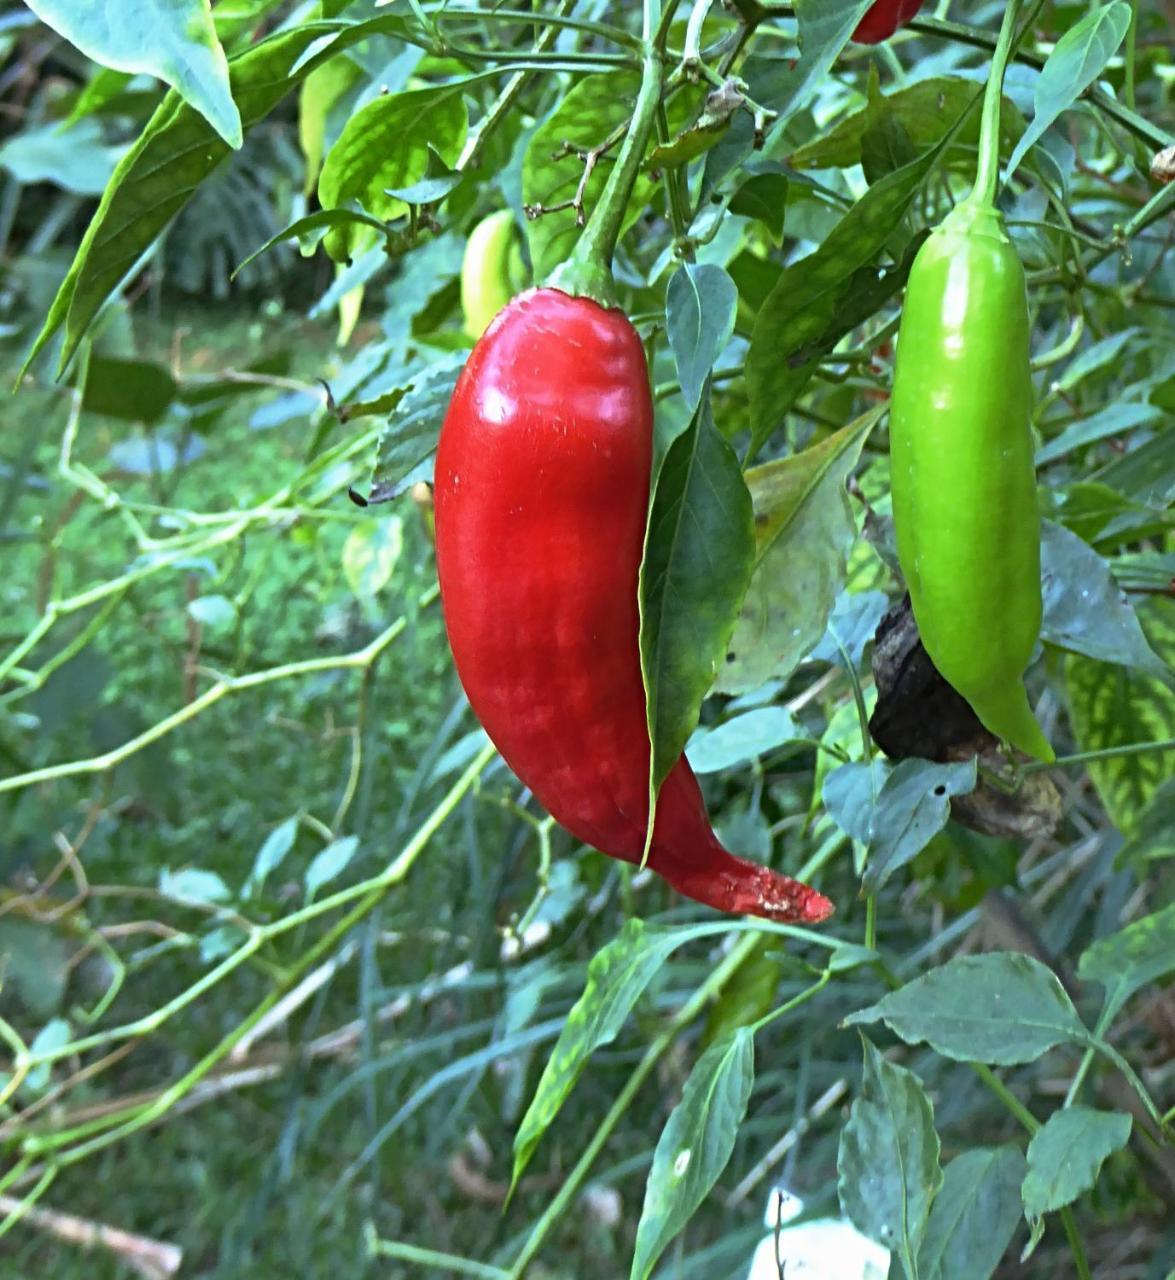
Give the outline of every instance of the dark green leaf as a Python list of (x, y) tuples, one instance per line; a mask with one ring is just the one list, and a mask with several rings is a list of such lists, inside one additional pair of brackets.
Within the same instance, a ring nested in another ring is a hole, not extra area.
[(880, 1002), (845, 1019), (847, 1025), (883, 1021), (908, 1044), (924, 1041), (944, 1056), (958, 1061), (977, 1061), (995, 1065), (1012, 1065), (1034, 1061), (1050, 1049), (1065, 1042), (1089, 1043), (1090, 1037), (1056, 976), (1036, 959), (1020, 953), (991, 953), (956, 958), (885, 996)]
[(1162, 417), (1162, 411), (1156, 406), (1144, 403), (1116, 402), (1087, 417), (1078, 420), (1050, 439), (1036, 451), (1036, 464), (1040, 466), (1063, 456), (1084, 445), (1125, 434), (1140, 426), (1149, 424)]
[(748, 75), (750, 90), (754, 98), (778, 113), (766, 140), (765, 150), (771, 155), (793, 117), (809, 105), (869, 5), (869, 0), (798, 0), (795, 8), (799, 23), (801, 57), (766, 61), (764, 74)]
[(647, 1183), (630, 1276), (632, 1280), (646, 1280), (660, 1255), (701, 1204), (728, 1163), (747, 1108), (754, 1080), (753, 1029), (744, 1026), (706, 1051), (690, 1073), (681, 1100), (670, 1115), (657, 1144)]
[(513, 1184), (517, 1182), (540, 1140), (564, 1102), (592, 1052), (615, 1039), (634, 1004), (673, 951), (689, 939), (715, 932), (713, 924), (673, 930), (652, 929), (638, 919), (629, 919), (621, 933), (597, 953), (589, 965), (585, 990), (570, 1012), (514, 1139)]
[[(900, 115), (879, 91), (876, 64), (872, 64), (868, 85), (868, 105), (866, 109), (866, 126), (861, 136), (861, 163), (867, 181), (872, 185), (888, 174), (900, 169), (916, 159), (919, 151)], [(938, 115), (938, 120), (951, 119)]]
[(697, 265), (686, 262), (671, 278), (667, 289), (666, 316), (668, 337), (673, 350), (683, 395), (688, 410), (692, 415), (698, 407), (706, 380), (733, 333), (738, 297), (734, 282), (722, 267), (711, 264)]
[[(954, 120), (964, 116), (956, 138), (959, 143), (974, 147), (978, 138), (980, 118), (979, 112), (964, 115), (976, 101), (976, 87), (973, 82), (955, 77), (930, 77), (885, 95), (880, 99), (889, 115), (902, 129), (916, 151), (920, 153), (938, 144)], [(863, 139), (876, 118), (876, 109), (867, 103), (791, 153), (787, 162), (794, 169), (848, 168), (863, 162)], [(1006, 150), (1023, 131), (1023, 118), (1006, 97), (1002, 103), (1001, 142)]]
[(1080, 957), (1078, 975), (1084, 981), (1097, 981), (1105, 988), (1106, 996), (1103, 1017), (1107, 1024), (1114, 1018), (1130, 997), (1143, 987), (1175, 971), (1175, 903), (1160, 911), (1133, 922), (1120, 931), (1091, 945)]
[[(1175, 501), (1175, 450), (1171, 446), (1170, 432), (1159, 432), (1151, 440), (1139, 445), (1098, 471), (1091, 477), (1146, 505), (1158, 508), (1165, 508)], [(1168, 189), (1175, 191), (1175, 186)]]
[(652, 745), (651, 794), (655, 793), (679, 757), (698, 720), (700, 703), (714, 678), (750, 576), (755, 549), (751, 500), (733, 451), (714, 426), (707, 395), (688, 428), (670, 446), (656, 480), (640, 577), (641, 603), (640, 649), (647, 694), (648, 721)]
[(903, 285), (911, 259), (881, 273), (872, 265), (894, 234), (952, 134), (947, 134), (938, 146), (874, 184), (840, 221), (816, 251), (786, 268), (756, 318), (746, 365), (746, 377), (751, 406), (752, 454), (774, 431), (814, 371), (820, 358), (848, 331), (868, 318)]
[(382, 235), (387, 235), (387, 228), (383, 222), (357, 209), (339, 208), (318, 210), (295, 221), (272, 236), (238, 265), (233, 273), (234, 277), (257, 258), (279, 243), (289, 239), (298, 239), (303, 251), (316, 245), (331, 228), (343, 227), (350, 223), (360, 224)]
[(1119, 851), (1116, 860), (1117, 866), (1131, 866), (1144, 875), (1149, 862), (1175, 858), (1175, 775), (1161, 784), (1153, 794), (1135, 825), (1130, 837)]
[(1044, 1213), (1063, 1208), (1092, 1187), (1106, 1158), (1124, 1146), (1129, 1138), (1132, 1125), (1130, 1116), (1075, 1106), (1055, 1112), (1033, 1138), (1028, 1147), (1028, 1165), (1022, 1188), (1024, 1210), (1030, 1220), (1039, 1219)]
[(789, 183), (785, 174), (768, 172), (755, 175), (743, 182), (730, 201), (729, 208), (731, 212), (757, 220), (767, 229), (773, 242), (778, 246), (782, 245)]
[(457, 352), (436, 359), (417, 376), (410, 388), (400, 397), (381, 436), (368, 502), (375, 503), (398, 497), (405, 479), (434, 452), (441, 425), (459, 375), (467, 357), (467, 352)]
[(869, 1040), (862, 1036), (864, 1059), (862, 1086), (842, 1133), (838, 1156), (838, 1190), (841, 1207), (860, 1232), (900, 1257), (910, 1280), (919, 1280), (918, 1257), (932, 1202), (944, 1178), (939, 1162), (940, 1144), (934, 1125), (933, 1108), (916, 1074), (886, 1061)]
[(82, 403), (85, 410), (126, 420), (152, 424), (162, 418), (177, 394), (177, 383), (166, 369), (152, 362), (96, 356), (92, 356), (88, 362)]
[(1130, 666), (1166, 682), (1171, 676), (1168, 668), (1151, 647), (1128, 600), (1115, 581), (1107, 562), (1073, 533), (1052, 521), (1043, 521), (1041, 546), (1043, 607), (1042, 639), (1092, 659)]
[(452, 192), (461, 181), (464, 174), (450, 168), (430, 144), (426, 177), (408, 186), (389, 190), (385, 193), (409, 204), (419, 205), (438, 201)]
[(863, 885), (865, 893), (877, 893), (894, 872), (912, 861), (947, 822), (950, 815), (950, 798), (974, 790), (977, 779), (976, 760), (941, 765), (913, 758), (903, 760), (893, 769), (882, 788), (871, 824), (872, 835)]
[[(356, 201), (367, 213), (385, 223), (408, 212), (405, 200), (390, 192), (411, 187), (427, 177), (431, 157), (436, 153), (448, 167), (456, 163), (469, 126), (461, 81), (374, 98), (351, 117), (323, 163), (318, 186), (319, 199), (324, 209), (342, 208)], [(326, 250), (337, 260), (346, 260), (374, 243), (374, 232), (352, 226), (333, 228), (326, 237)]]
[(755, 556), (754, 573), (737, 621), (716, 686), (721, 693), (745, 693), (773, 678), (786, 678), (822, 635), (843, 582), (848, 551), (856, 537), (856, 525), (845, 487), (868, 435), (885, 409), (881, 405), (804, 453), (752, 469), (746, 476), (754, 508)]
[[(1163, 742), (1175, 738), (1175, 694), (1168, 678), (1162, 681), (1118, 666), (1071, 654), (1064, 665), (1071, 726), (1079, 751), (1097, 751), (1146, 742)], [(1175, 775), (1175, 748), (1089, 760), (1087, 767), (1113, 823), (1124, 833), (1132, 835), (1163, 782)], [(1152, 598), (1139, 607), (1148, 638), (1164, 657), (1175, 656), (1175, 601)]]
[(919, 1257), (921, 1280), (987, 1280), (994, 1273), (1021, 1219), (1021, 1185), (1026, 1169), (1025, 1159), (1018, 1147), (1010, 1144), (994, 1148), (979, 1148), (961, 1153), (946, 1166), (942, 1188), (934, 1201)]

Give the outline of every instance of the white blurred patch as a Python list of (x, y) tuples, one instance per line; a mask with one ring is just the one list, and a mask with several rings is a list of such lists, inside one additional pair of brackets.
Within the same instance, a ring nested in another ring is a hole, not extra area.
[[(818, 1280), (887, 1280), (890, 1262), (889, 1251), (865, 1237), (844, 1218), (823, 1218), (788, 1227), (803, 1211), (803, 1201), (784, 1188), (775, 1188), (770, 1195), (764, 1220), (771, 1233), (758, 1245), (747, 1280)], [(777, 1233), (776, 1224), (784, 1224)]]

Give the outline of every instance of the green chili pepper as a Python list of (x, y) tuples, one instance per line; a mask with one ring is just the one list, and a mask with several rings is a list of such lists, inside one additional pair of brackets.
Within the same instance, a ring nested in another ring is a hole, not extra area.
[(976, 187), (926, 240), (911, 269), (900, 328), (890, 419), (893, 506), (899, 556), (922, 641), (937, 670), (969, 702), (984, 726), (1016, 747), (1045, 761), (1056, 758), (1030, 708), (1021, 677), (1033, 654), (1041, 628), (1040, 535), (1030, 424), (1033, 399), (1029, 362), (1030, 331), (1024, 270), (996, 205), (1000, 89), (1018, 5), (1009, 3), (985, 98)]
[(461, 295), (466, 330), (472, 338), (480, 337), (496, 314), (525, 286), (525, 270), (519, 245), (519, 235), (511, 210), (498, 211), (484, 218), (470, 234), (463, 260), (461, 276)]

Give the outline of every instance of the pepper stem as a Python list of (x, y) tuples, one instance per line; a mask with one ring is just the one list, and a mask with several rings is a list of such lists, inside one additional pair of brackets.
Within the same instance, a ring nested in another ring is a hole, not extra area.
[(612, 260), (624, 220), (630, 194), (637, 177), (654, 124), (663, 86), (662, 56), (646, 34), (642, 70), (642, 80), (631, 123), (601, 195), (571, 256), (552, 273), (547, 284), (570, 294), (589, 297), (605, 306), (615, 305), (616, 300), (612, 270)]
[(979, 159), (975, 184), (968, 200), (973, 203), (989, 207), (995, 206), (999, 177), (1000, 127), (1003, 84), (1008, 61), (1016, 43), (1014, 35), (1021, 0), (1008, 0), (994, 52), (984, 97), (978, 151)]

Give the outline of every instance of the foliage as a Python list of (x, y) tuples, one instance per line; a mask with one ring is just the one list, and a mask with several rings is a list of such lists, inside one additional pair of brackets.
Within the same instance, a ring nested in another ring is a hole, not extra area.
[[(0, 7), (0, 372), (14, 385), (0, 442), (0, 867), (0, 1029), (6, 1057), (0, 1089), (0, 1276), (324, 1275), (744, 1276), (774, 1181), (894, 1252), (893, 1274), (959, 1280), (1034, 1274), (1163, 1276), (1175, 1263), (1169, 984), (1175, 952), (1173, 809), (1174, 187), (1158, 180), (1175, 121), (1165, 0), (1032, 3), (1001, 115), (1006, 216), (1030, 280), (1045, 622), (1028, 689), (1061, 759), (1050, 771), (974, 747), (924, 760), (941, 703), (906, 713), (922, 752), (885, 762), (869, 737), (895, 576), (885, 411), (902, 290), (914, 251), (975, 177), (976, 104), (1003, 6), (939, 3), (885, 46), (846, 43), (867, 0), (636, 6), (592, 0), (529, 7), (341, 0), (79, 5)], [(565, 260), (603, 188), (640, 82), (642, 7), (665, 52), (664, 111), (623, 215), (616, 283), (651, 356), (659, 469), (645, 565), (651, 727), (661, 762), (686, 744), (726, 844), (819, 884), (839, 912), (820, 932), (715, 917), (570, 841), (519, 787), (473, 720), (449, 664), (436, 594), (427, 481), (440, 420), (471, 342), (459, 306), (464, 238), (495, 209), (524, 210), (534, 280)]]

